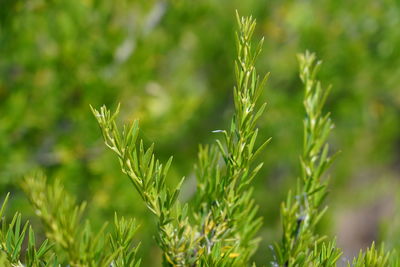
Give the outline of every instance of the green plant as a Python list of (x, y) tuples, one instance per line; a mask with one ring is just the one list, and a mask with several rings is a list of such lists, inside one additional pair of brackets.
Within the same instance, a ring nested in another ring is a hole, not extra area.
[[(138, 134), (138, 121), (134, 122), (131, 127), (125, 127), (120, 133), (115, 121), (118, 111), (112, 114), (105, 106), (98, 110), (92, 109), (100, 125), (106, 145), (118, 155), (123, 172), (127, 174), (151, 211), (158, 216), (159, 224), (159, 244), (168, 262), (174, 266), (184, 266), (188, 264), (213, 265), (235, 264), (242, 265), (246, 263), (257, 247), (257, 239), (252, 239), (262, 222), (256, 216), (257, 209), (251, 196), (251, 181), (260, 169), (263, 163), (252, 167), (251, 163), (261, 149), (265, 147), (269, 140), (255, 148), (257, 135), (256, 122), (265, 109), (265, 103), (257, 110), (256, 103), (267, 77), (260, 82), (254, 66), (255, 60), (261, 50), (262, 40), (254, 52), (251, 47), (251, 37), (256, 24), (251, 18), (243, 19), (238, 18), (239, 30), (237, 37), (238, 59), (235, 64), (236, 84), (234, 91), (235, 114), (229, 131), (219, 130), (213, 131), (224, 135), (223, 141), (216, 140), (216, 145), (200, 146), (199, 161), (196, 167), (197, 187), (193, 212), (194, 226), (187, 220), (182, 220), (181, 204), (177, 204), (175, 216), (169, 211), (175, 203), (182, 181), (171, 195), (164, 182), (166, 173), (158, 162), (154, 165), (153, 144), (145, 151), (142, 139), (138, 148), (136, 141)], [(300, 68), (300, 77), (305, 87), (305, 111), (303, 153), (301, 160), (302, 176), (298, 179), (296, 195), (289, 193), (286, 203), (282, 204), (281, 214), (283, 229), (282, 242), (275, 247), (278, 266), (335, 266), (341, 255), (341, 251), (333, 241), (326, 242), (324, 236), (319, 236), (316, 232), (316, 226), (327, 208), (320, 209), (327, 194), (327, 182), (320, 180), (332, 161), (326, 141), (333, 126), (328, 113), (324, 115), (322, 110), (330, 89), (323, 90), (319, 81), (314, 80), (321, 62), (315, 63), (315, 55), (308, 53), (299, 56)], [(355, 266), (359, 262), (370, 263), (376, 266), (384, 266), (390, 256), (382, 251), (376, 252), (374, 245), (364, 254), (360, 253), (359, 258), (354, 260)], [(182, 251), (176, 250), (176, 244), (170, 240), (178, 240)], [(165, 228), (165, 217), (170, 224)], [(215, 249), (223, 255), (214, 254)], [(219, 164), (222, 157), (224, 165)], [(223, 257), (228, 254), (227, 262)], [(162, 211), (163, 207), (168, 210)], [(169, 159), (167, 166), (171, 163)]]
[[(0, 237), (0, 242), (1, 258), (5, 257), (3, 261), (4, 266), (11, 266), (15, 267), (20, 266), (24, 266), (21, 261), (21, 259), (25, 253), (25, 262), (26, 266), (57, 266), (57, 262), (53, 255), (48, 261), (46, 258), (46, 254), (48, 254), (52, 247), (47, 240), (42, 242), (38, 249), (36, 247), (36, 241), (34, 233), (28, 221), (24, 224), (21, 223), (21, 214), (17, 213), (14, 215), (10, 223), (7, 223), (6, 219), (3, 215), (10, 195), (7, 195), (0, 209), (1, 226)], [(26, 237), (28, 231), (28, 244), (26, 250), (23, 249), (23, 243)]]
[(85, 207), (85, 204), (77, 205), (75, 199), (66, 193), (61, 183), (57, 180), (49, 186), (46, 182), (46, 178), (41, 174), (35, 175), (27, 176), (24, 181), (22, 186), (34, 208), (36, 214), (41, 220), (45, 226), (46, 236), (56, 244), (59, 252), (67, 262), (73, 266), (105, 266), (109, 265), (113, 257), (106, 252), (104, 248), (104, 244), (100, 244), (105, 225), (97, 235), (93, 235), (89, 222), (83, 223), (82, 218)]
[[(3, 0), (0, 12), (0, 167), (0, 194), (12, 193), (12, 211), (19, 210), (27, 217), (34, 215), (23, 195), (16, 192), (19, 178), (35, 167), (42, 168), (49, 177), (57, 177), (80, 200), (87, 200), (90, 206), (86, 211), (95, 230), (107, 220), (112, 221), (115, 209), (122, 215), (141, 218), (141, 256), (145, 265), (158, 265), (158, 259), (153, 254), (157, 246), (153, 240), (152, 214), (148, 213), (144, 205), (129, 205), (141, 201), (139, 194), (132, 194), (128, 180), (115, 179), (121, 171), (112, 153), (102, 153), (99, 134), (88, 107), (89, 103), (96, 107), (105, 104), (113, 111), (116, 103), (121, 102), (120, 121), (129, 121), (133, 118), (140, 119), (141, 136), (146, 140), (156, 140), (157, 156), (164, 163), (170, 154), (175, 156), (170, 171), (170, 183), (177, 183), (177, 177), (189, 176), (188, 184), (192, 184), (192, 168), (198, 142), (212, 143), (210, 131), (228, 124), (232, 105), (230, 88), (234, 77), (234, 64), (230, 64), (235, 51), (233, 30), (236, 22), (231, 16), (235, 8), (244, 13), (252, 12), (257, 19), (256, 36), (266, 36), (262, 57), (258, 61), (258, 71), (272, 70), (273, 76), (268, 82), (268, 115), (259, 119), (259, 138), (273, 136), (273, 143), (260, 156), (265, 163), (253, 183), (256, 203), (262, 203), (258, 213), (267, 219), (259, 232), (263, 238), (260, 245), (265, 247), (279, 238), (279, 208), (298, 167), (297, 155), (301, 149), (301, 118), (302, 90), (298, 90), (297, 66), (293, 55), (308, 48), (328, 63), (321, 70), (319, 77), (335, 85), (325, 109), (332, 112), (336, 127), (330, 144), (344, 149), (331, 171), (333, 191), (329, 196), (335, 207), (324, 218), (318, 228), (323, 232), (332, 230), (331, 226), (339, 227), (338, 242), (347, 235), (346, 247), (356, 248), (363, 245), (359, 234), (364, 225), (371, 227), (370, 235), (385, 241), (386, 248), (398, 247), (399, 233), (382, 234), (382, 208), (372, 222), (361, 217), (373, 213), (361, 211), (375, 207), (370, 202), (381, 203), (396, 194), (399, 159), (398, 147), (400, 132), (399, 66), (400, 24), (398, 17), (400, 6), (393, 0), (339, 1), (335, 0), (311, 1), (271, 0), (266, 6), (264, 1), (152, 0), (81, 1)], [(342, 215), (350, 210), (360, 213), (361, 223), (350, 224), (350, 235), (343, 234)], [(262, 263), (266, 252), (259, 248), (253, 259)], [(400, 229), (393, 226), (394, 218), (389, 216), (387, 228)], [(272, 260), (272, 253), (268, 251), (268, 261)], [(184, 185), (183, 199), (188, 194)]]
[[(289, 193), (286, 202), (282, 204), (281, 213), (283, 232), (281, 244), (276, 246), (277, 260), (280, 265), (295, 266), (307, 266), (314, 260), (307, 257), (313, 250), (315, 246), (319, 247), (324, 238), (319, 236), (315, 231), (316, 226), (319, 221), (326, 211), (326, 208), (320, 209), (327, 194), (327, 183), (321, 180), (322, 176), (333, 160), (329, 155), (329, 147), (326, 141), (333, 125), (328, 114), (324, 115), (322, 109), (330, 89), (324, 90), (319, 81), (314, 80), (321, 62), (315, 62), (315, 55), (308, 53), (303, 55), (299, 55), (300, 69), (300, 76), (305, 88), (304, 106), (306, 111), (306, 116), (304, 122), (304, 130), (303, 153), (300, 159), (301, 165), (301, 175), (298, 179), (297, 184), (297, 188), (295, 194)], [(341, 253), (336, 249), (334, 245), (328, 244), (329, 258), (322, 257), (327, 261), (333, 264), (339, 259)]]
[[(252, 195), (252, 182), (263, 165), (254, 161), (270, 139), (258, 141), (257, 120), (261, 117), (266, 105), (257, 105), (268, 76), (259, 77), (255, 68), (255, 62), (261, 50), (263, 39), (253, 48), (252, 37), (256, 25), (253, 17), (243, 18), (237, 16), (239, 30), (236, 39), (238, 56), (235, 65), (236, 85), (233, 93), (235, 112), (228, 130), (217, 130), (213, 132), (223, 136), (215, 144), (200, 146), (196, 165), (197, 191), (191, 202), (182, 204), (179, 195), (184, 178), (173, 191), (169, 189), (166, 180), (172, 161), (172, 156), (164, 165), (154, 155), (154, 144), (147, 146), (139, 136), (139, 125), (137, 120), (129, 126), (118, 128), (116, 120), (119, 108), (113, 113), (104, 106), (100, 110), (92, 109), (101, 129), (106, 146), (116, 154), (123, 173), (127, 175), (149, 211), (153, 214), (157, 222), (156, 240), (163, 253), (163, 265), (169, 266), (248, 266), (260, 240), (255, 236), (263, 220), (257, 216), (257, 207)], [(90, 222), (83, 220), (85, 204), (80, 204), (66, 192), (58, 179), (49, 185), (43, 173), (27, 175), (22, 184), (23, 188), (44, 226), (47, 238), (55, 245), (49, 245), (47, 240), (36, 250), (33, 230), (29, 228), (25, 262), (21, 263), (23, 243), (29, 224), (21, 225), (21, 215), (16, 214), (9, 225), (3, 217), (1, 223), (0, 248), (4, 255), (3, 260), (11, 266), (56, 266), (60, 263), (78, 267), (95, 266), (140, 266), (140, 261), (136, 255), (138, 246), (134, 246), (134, 235), (137, 229), (135, 221), (115, 216), (113, 229), (106, 235), (107, 223), (94, 235)], [(327, 194), (327, 181), (322, 181), (323, 174), (332, 161), (327, 143), (327, 139), (332, 126), (329, 115), (323, 115), (323, 106), (330, 90), (324, 90), (316, 77), (320, 62), (316, 63), (314, 54), (306, 53), (299, 56), (300, 66), (300, 76), (305, 88), (305, 111), (303, 153), (301, 157), (301, 175), (297, 182), (295, 194), (289, 193), (286, 202), (282, 204), (281, 212), (283, 233), (281, 242), (276, 244), (274, 251), (277, 260), (272, 265), (285, 266), (335, 266), (342, 253), (334, 242), (316, 232), (316, 226), (326, 211), (323, 202)], [(352, 266), (384, 266), (397, 263), (395, 254), (385, 252), (382, 246), (378, 251), (373, 243), (371, 248), (353, 260)], [(0, 211), (2, 217), (8, 195)]]
[(100, 231), (96, 234), (92, 231), (91, 226), (89, 221), (83, 221), (83, 215), (85, 208), (85, 203), (78, 205), (75, 199), (65, 191), (59, 180), (55, 180), (52, 184), (47, 184), (47, 180), (44, 175), (40, 173), (36, 173), (26, 177), (22, 183), (22, 187), (29, 199), (35, 209), (35, 213), (40, 219), (45, 227), (46, 235), (54, 244), (54, 252), (61, 263), (65, 262), (72, 266), (81, 267), (109, 266), (111, 265), (116, 267), (123, 266), (136, 267), (140, 265), (140, 260), (137, 259), (136, 254), (138, 246), (133, 245), (134, 239), (134, 235), (137, 230), (137, 226), (134, 220), (119, 218), (115, 214), (113, 229), (107, 234), (104, 232), (108, 224), (104, 224)]
[[(187, 205), (182, 206), (177, 200), (183, 178), (174, 191), (170, 191), (167, 187), (165, 181), (172, 158), (163, 166), (155, 157), (153, 153), (154, 144), (145, 149), (143, 140), (137, 141), (139, 128), (137, 120), (130, 127), (124, 126), (121, 132), (114, 121), (119, 111), (113, 113), (103, 106), (99, 111), (92, 109), (102, 131), (106, 146), (117, 154), (123, 173), (127, 174), (149, 210), (157, 217), (158, 225), (157, 241), (164, 254), (165, 262), (177, 266), (184, 266), (196, 264), (244, 264), (254, 252), (257, 247), (257, 239), (253, 239), (261, 223), (261, 219), (256, 217), (257, 208), (252, 197), (251, 181), (263, 165), (261, 163), (254, 167), (250, 164), (268, 141), (263, 142), (260, 146), (256, 146), (257, 133), (256, 122), (265, 109), (265, 104), (258, 108), (256, 104), (268, 76), (260, 80), (254, 65), (262, 46), (262, 40), (254, 50), (252, 47), (251, 38), (255, 28), (255, 21), (251, 18), (241, 18), (237, 15), (239, 30), (237, 34), (237, 47), (238, 57), (235, 65), (236, 85), (234, 89), (235, 113), (228, 131), (214, 131), (222, 133), (223, 139), (210, 146), (201, 146), (197, 168), (198, 189), (194, 208), (188, 209)], [(219, 164), (222, 158), (225, 164)], [(193, 214), (188, 214), (189, 209)]]
[[(300, 77), (305, 89), (304, 104), (305, 111), (303, 145), (303, 153), (300, 158), (301, 174), (297, 181), (297, 187), (294, 195), (289, 191), (286, 202), (281, 205), (281, 219), (283, 232), (281, 242), (275, 245), (276, 264), (280, 266), (335, 266), (342, 253), (333, 241), (326, 241), (327, 237), (319, 235), (316, 230), (316, 226), (327, 210), (323, 202), (326, 198), (328, 181), (322, 179), (325, 172), (332, 162), (333, 156), (329, 156), (329, 147), (327, 139), (333, 126), (329, 113), (323, 115), (323, 108), (331, 87), (323, 89), (322, 84), (315, 78), (322, 62), (316, 60), (315, 55), (307, 52), (298, 56), (300, 67)], [(353, 262), (353, 266), (386, 266), (390, 255), (384, 252), (383, 248), (377, 251), (374, 244), (369, 248), (364, 255), (361, 251), (359, 255)]]

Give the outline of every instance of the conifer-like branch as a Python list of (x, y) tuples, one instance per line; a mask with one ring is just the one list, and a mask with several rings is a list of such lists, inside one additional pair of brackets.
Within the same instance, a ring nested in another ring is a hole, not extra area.
[[(213, 131), (223, 135), (223, 140), (216, 140), (216, 145), (206, 146), (201, 146), (199, 152), (199, 159), (196, 167), (198, 183), (197, 210), (196, 217), (204, 228), (213, 223), (214, 232), (206, 237), (208, 241), (204, 246), (208, 248), (220, 242), (223, 249), (232, 249), (230, 256), (244, 262), (252, 255), (257, 247), (258, 239), (254, 238), (255, 234), (261, 225), (261, 219), (256, 217), (257, 208), (252, 197), (251, 183), (263, 164), (259, 163), (255, 166), (251, 166), (256, 157), (269, 141), (269, 139), (258, 145), (257, 139), (258, 131), (256, 124), (266, 106), (265, 102), (260, 108), (257, 103), (268, 77), (266, 74), (261, 80), (255, 68), (256, 60), (262, 49), (263, 38), (254, 49), (252, 42), (252, 37), (257, 22), (251, 17), (241, 17), (237, 14), (238, 31), (236, 35), (237, 57), (235, 65), (236, 84), (234, 88), (234, 100), (235, 112), (228, 131), (223, 130)], [(221, 157), (224, 162), (223, 166), (218, 162)]]
[(183, 180), (183, 178), (175, 190), (171, 191), (166, 185), (166, 179), (168, 171), (172, 161), (172, 156), (165, 165), (160, 163), (153, 153), (154, 143), (146, 149), (142, 140), (138, 141), (139, 125), (137, 120), (132, 123), (130, 127), (124, 126), (121, 132), (118, 128), (115, 121), (119, 108), (113, 114), (104, 105), (99, 111), (93, 108), (92, 111), (98, 122), (101, 129), (106, 146), (112, 150), (118, 157), (122, 170), (130, 179), (133, 185), (150, 211), (157, 217), (158, 229), (157, 241), (159, 245), (164, 252), (164, 257), (165, 261), (173, 265), (180, 266), (186, 266), (194, 263), (194, 259), (190, 252), (194, 246), (194, 241), (193, 232), (188, 221), (187, 211), (187, 207), (183, 207), (177, 203), (177, 200)]
[(329, 262), (334, 263), (340, 256), (341, 252), (330, 245), (323, 244), (322, 247), (319, 247), (324, 238), (318, 235), (315, 231), (315, 227), (325, 212), (327, 207), (322, 208), (323, 202), (327, 194), (327, 183), (322, 180), (322, 176), (331, 163), (333, 158), (329, 156), (329, 146), (326, 142), (333, 125), (330, 119), (330, 113), (324, 114), (323, 111), (324, 104), (331, 88), (323, 89), (320, 82), (316, 78), (321, 62), (316, 60), (315, 55), (307, 52), (298, 56), (300, 67), (300, 77), (305, 89), (304, 106), (306, 115), (304, 121), (303, 153), (300, 159), (301, 167), (301, 176), (298, 178), (296, 191), (294, 195), (289, 192), (286, 202), (282, 204), (281, 211), (281, 217), (283, 230), (283, 234), (281, 243), (275, 246), (276, 257), (277, 263), (281, 266), (306, 266), (311, 263), (307, 257), (316, 246), (318, 251), (324, 247), (329, 247), (331, 252), (324, 255), (330, 255)]

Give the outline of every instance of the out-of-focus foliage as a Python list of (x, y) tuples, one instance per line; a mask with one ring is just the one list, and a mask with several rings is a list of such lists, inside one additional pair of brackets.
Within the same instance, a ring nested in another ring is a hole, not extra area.
[[(24, 181), (23, 185), (37, 215), (45, 226), (47, 239), (37, 248), (34, 231), (28, 222), (21, 224), (21, 214), (16, 213), (9, 224), (7, 219), (3, 214), (7, 204), (9, 195), (7, 195), (0, 209), (0, 251), (3, 261), (1, 266), (14, 267), (51, 267), (71, 266), (78, 267), (116, 267), (120, 266), (129, 267), (138, 267), (141, 261), (136, 256), (138, 246), (134, 246), (133, 237), (137, 230), (135, 220), (120, 218), (115, 214), (113, 229), (106, 237), (105, 233), (106, 225), (105, 223), (100, 231), (93, 231), (88, 220), (83, 223), (84, 204), (78, 205), (70, 194), (66, 192), (60, 183), (56, 182), (52, 184), (48, 183), (46, 177), (42, 174), (29, 174)], [(29, 226), (28, 237), (26, 235)]]
[[(158, 253), (152, 245), (151, 239), (154, 223), (126, 180), (120, 177), (119, 166), (109, 153), (104, 153), (97, 127), (91, 116), (89, 103), (94, 106), (122, 104), (122, 121), (140, 118), (144, 141), (158, 139), (157, 153), (163, 161), (171, 154), (177, 155), (171, 172), (173, 177), (189, 176), (182, 193), (185, 200), (192, 195), (194, 179), (190, 170), (194, 163), (188, 160), (196, 155), (196, 143), (204, 142), (211, 131), (228, 124), (229, 112), (233, 109), (231, 90), (233, 84), (234, 32), (234, 10), (238, 9), (241, 14), (253, 14), (259, 23), (255, 34), (265, 36), (264, 52), (259, 61), (260, 72), (271, 71), (272, 75), (266, 93), (268, 115), (261, 118), (259, 135), (272, 137), (270, 149), (274, 154), (264, 154), (266, 163), (258, 179), (255, 193), (258, 203), (262, 203), (259, 214), (267, 218), (262, 233), (266, 246), (281, 233), (277, 232), (279, 205), (299, 170), (298, 157), (301, 147), (302, 94), (297, 76), (295, 54), (308, 48), (326, 63), (319, 77), (335, 88), (327, 104), (336, 126), (331, 140), (334, 147), (340, 147), (342, 153), (331, 170), (334, 186), (330, 202), (335, 204), (336, 215), (327, 219), (324, 226), (329, 229), (344, 216), (359, 209), (373, 215), (363, 222), (372, 225), (372, 233), (363, 238), (378, 238), (380, 215), (390, 214), (394, 191), (398, 188), (400, 128), (400, 50), (400, 16), (400, 4), (394, 0), (371, 0), (359, 1), (324, 0), (320, 1), (204, 0), (193, 1), (119, 0), (115, 1), (95, 0), (0, 0), (0, 188), (4, 192), (13, 190), (22, 175), (34, 168), (41, 167), (52, 177), (58, 177), (79, 199), (89, 201), (89, 215), (96, 226), (100, 227), (105, 218), (112, 221), (114, 209), (125, 215), (136, 215), (143, 225), (138, 236), (143, 241), (140, 253), (148, 256), (143, 262), (152, 262), (149, 256)], [(28, 211), (27, 201), (14, 195), (12, 208)], [(261, 251), (255, 259), (262, 260), (266, 251)], [(396, 244), (396, 235), (388, 234), (393, 240), (387, 244)], [(346, 231), (356, 231), (362, 227), (356, 227)]]

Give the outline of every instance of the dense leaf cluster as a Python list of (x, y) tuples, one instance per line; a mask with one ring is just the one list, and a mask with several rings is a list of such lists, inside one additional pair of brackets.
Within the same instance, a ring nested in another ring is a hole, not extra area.
[[(237, 54), (235, 65), (236, 84), (233, 93), (235, 111), (228, 130), (215, 130), (223, 136), (213, 144), (200, 146), (196, 168), (197, 190), (191, 203), (181, 203), (179, 195), (184, 178), (174, 190), (170, 190), (166, 181), (172, 157), (163, 165), (154, 155), (154, 145), (146, 146), (144, 141), (139, 138), (139, 125), (137, 121), (120, 129), (115, 121), (119, 110), (113, 113), (104, 106), (100, 110), (92, 109), (101, 129), (106, 146), (116, 154), (123, 173), (127, 175), (149, 211), (153, 214), (157, 222), (156, 240), (163, 254), (163, 265), (168, 266), (245, 266), (251, 264), (251, 257), (258, 247), (259, 239), (256, 235), (263, 220), (257, 216), (257, 207), (252, 195), (252, 181), (262, 167), (262, 163), (256, 163), (256, 157), (270, 140), (258, 140), (257, 121), (263, 113), (266, 104), (259, 106), (258, 101), (268, 76), (260, 78), (256, 71), (255, 63), (264, 41), (253, 47), (252, 38), (256, 23), (252, 17), (243, 18), (238, 15)], [(137, 226), (134, 220), (121, 218), (116, 215), (111, 230), (106, 224), (95, 234), (89, 221), (84, 219), (85, 204), (80, 204), (65, 191), (59, 180), (49, 184), (41, 173), (27, 176), (22, 186), (44, 226), (47, 239), (37, 247), (34, 233), (28, 222), (22, 225), (20, 214), (16, 214), (9, 223), (3, 215), (8, 196), (5, 200), (0, 211), (1, 221), (0, 246), (3, 264), (10, 266), (55, 266), (66, 265), (79, 267), (104, 266), (127, 266), (138, 267), (140, 263), (134, 238)], [(327, 194), (327, 181), (322, 179), (325, 171), (332, 161), (327, 143), (327, 139), (332, 126), (329, 114), (324, 114), (323, 109), (329, 90), (324, 89), (315, 77), (320, 63), (315, 61), (315, 55), (308, 53), (299, 56), (300, 76), (305, 88), (304, 106), (305, 110), (303, 152), (300, 158), (301, 172), (295, 193), (290, 193), (281, 208), (282, 238), (274, 247), (275, 259), (272, 266), (336, 266), (342, 253), (334, 241), (316, 232), (316, 226), (326, 211), (323, 202)], [(352, 261), (349, 266), (394, 266), (398, 263), (395, 252), (387, 253), (382, 247), (378, 250), (373, 243), (370, 248)], [(27, 238), (27, 245), (22, 244)]]

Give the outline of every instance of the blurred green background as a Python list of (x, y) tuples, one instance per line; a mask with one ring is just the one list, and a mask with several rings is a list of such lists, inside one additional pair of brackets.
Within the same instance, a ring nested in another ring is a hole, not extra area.
[(0, 195), (12, 192), (11, 210), (20, 210), (40, 228), (39, 222), (32, 218), (33, 211), (18, 185), (23, 174), (40, 167), (52, 178), (60, 177), (68, 190), (80, 200), (89, 202), (87, 215), (97, 227), (112, 217), (115, 210), (122, 215), (135, 217), (142, 224), (138, 239), (143, 243), (140, 250), (145, 266), (157, 266), (160, 253), (153, 238), (156, 225), (127, 179), (122, 174), (113, 154), (105, 150), (97, 124), (90, 111), (89, 104), (98, 107), (104, 104), (114, 108), (121, 102), (121, 124), (139, 117), (144, 141), (156, 143), (156, 152), (163, 160), (175, 155), (169, 183), (174, 184), (183, 176), (188, 177), (182, 193), (182, 202), (190, 199), (195, 183), (192, 169), (196, 159), (198, 144), (214, 142), (213, 130), (227, 127), (232, 112), (233, 62), (235, 55), (234, 31), (236, 26), (235, 9), (242, 15), (252, 15), (257, 18), (256, 38), (265, 37), (265, 45), (258, 64), (260, 73), (272, 72), (263, 98), (269, 106), (259, 125), (263, 138), (272, 137), (272, 142), (261, 158), (266, 164), (255, 182), (255, 195), (260, 207), (260, 215), (264, 217), (264, 226), (260, 232), (263, 240), (254, 260), (266, 265), (273, 255), (268, 246), (280, 238), (279, 208), (289, 188), (294, 188), (294, 182), (299, 172), (298, 156), (302, 145), (302, 89), (298, 78), (296, 54), (307, 49), (315, 52), (324, 62), (319, 78), (326, 84), (332, 84), (333, 89), (327, 105), (336, 126), (330, 141), (333, 151), (342, 151), (330, 172), (331, 192), (327, 202), (330, 209), (319, 230), (336, 238), (348, 258), (373, 240), (384, 241), (388, 247), (400, 246), (400, 209), (396, 214), (396, 203), (400, 203), (399, 195), (400, 148), (400, 2), (393, 0), (324, 0), (318, 1), (244, 0), (158, 0), (0, 0)]

